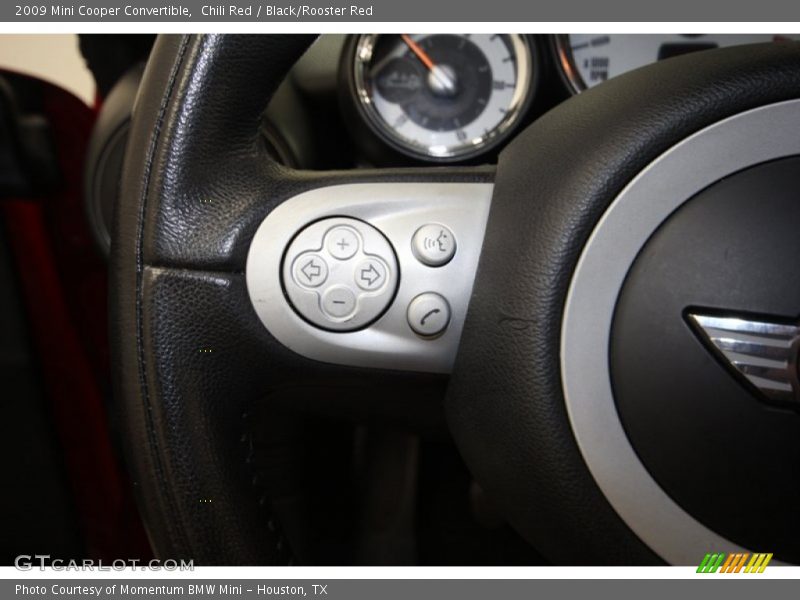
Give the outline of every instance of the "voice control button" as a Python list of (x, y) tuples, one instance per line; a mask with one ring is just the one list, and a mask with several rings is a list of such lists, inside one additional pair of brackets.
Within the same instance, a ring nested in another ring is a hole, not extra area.
[(456, 241), (453, 232), (444, 225), (436, 224), (426, 224), (419, 228), (415, 233), (412, 239), (412, 251), (416, 258), (426, 266), (437, 267), (447, 264), (454, 257), (456, 250)]

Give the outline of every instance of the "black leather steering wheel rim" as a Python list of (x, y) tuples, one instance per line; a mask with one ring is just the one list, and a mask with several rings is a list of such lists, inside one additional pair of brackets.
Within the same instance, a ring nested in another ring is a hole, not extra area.
[[(258, 564), (285, 561), (284, 543), (272, 517), (252, 492), (252, 474), (242, 447), (243, 417), (254, 404), (287, 387), (378, 386), (388, 377), (400, 389), (414, 385), (414, 375), (327, 365), (299, 357), (278, 343), (258, 321), (248, 297), (243, 274), (249, 243), (260, 221), (282, 201), (308, 189), (345, 182), (442, 181), (488, 182), (494, 177), (492, 169), (416, 169), (315, 173), (290, 171), (271, 160), (258, 135), (259, 117), (273, 91), (312, 40), (309, 36), (202, 36), (160, 37), (147, 69), (134, 114), (113, 238), (111, 296), (115, 392), (127, 452), (145, 519), (158, 556), (194, 559), (197, 564)], [(796, 43), (734, 49), (671, 61), (618, 79), (569, 101), (537, 122), (502, 153), (484, 251), (448, 401), (449, 422), (462, 453), (482, 486), (497, 500), (515, 527), (555, 563), (652, 563), (658, 560), (622, 523), (599, 492), (576, 449), (561, 397), (557, 360), (560, 317), (571, 270), (589, 233), (618, 190), (660, 152), (702, 127), (745, 109), (797, 96), (800, 67)]]
[[(192, 115), (207, 112), (207, 100), (219, 107), (223, 75), (232, 75), (228, 82), (256, 69), (256, 63), (221, 74), (214, 57), (236, 52), (221, 39), (197, 37), (159, 37), (147, 69), (135, 110), (114, 229), (112, 251), (112, 350), (114, 354), (116, 397), (139, 504), (157, 555), (195, 559), (200, 563), (255, 563), (280, 561), (279, 536), (252, 504), (242, 501), (247, 474), (240, 466), (237, 472), (219, 468), (219, 463), (236, 466), (243, 462), (219, 458), (219, 452), (237, 453), (229, 438), (237, 433), (235, 413), (244, 414), (243, 404), (225, 407), (226, 414), (206, 415), (204, 409), (214, 403), (202, 389), (191, 395), (169, 386), (178, 383), (162, 376), (160, 354), (171, 351), (166, 337), (179, 336), (186, 323), (171, 322), (173, 329), (160, 343), (154, 320), (167, 314), (166, 307), (153, 298), (162, 281), (199, 299), (214, 294), (208, 273), (216, 273), (216, 282), (228, 288), (244, 260), (235, 250), (215, 256), (201, 253), (205, 244), (189, 244), (179, 238), (197, 225), (186, 220), (193, 211), (177, 209), (174, 224), (161, 222), (181, 200), (186, 188), (167, 190), (169, 161), (197, 164), (205, 145), (206, 161), (215, 159), (207, 146), (213, 125), (201, 129)], [(233, 134), (232, 114), (221, 114), (218, 126), (228, 130), (251, 158), (259, 153), (251, 129), (260, 109), (252, 103), (258, 93), (267, 98), (310, 40), (297, 36), (293, 45), (265, 44), (273, 59), (253, 96), (241, 94), (232, 110), (240, 112), (238, 135)], [(224, 451), (208, 438), (212, 428), (199, 426), (210, 451), (208, 455), (184, 433), (198, 428), (196, 418), (205, 424), (210, 418), (234, 428), (228, 435), (215, 428), (221, 440), (227, 440)], [(193, 131), (191, 145), (177, 133), (183, 124)], [(191, 396), (201, 410), (179, 404)], [(192, 463), (197, 460), (217, 462), (216, 468)], [(187, 451), (195, 455), (191, 462), (181, 456)], [(210, 240), (214, 234), (207, 229), (200, 233)], [(227, 547), (223, 555), (213, 548), (220, 545)], [(151, 302), (159, 307), (148, 317)], [(235, 401), (247, 396), (231, 393)], [(203, 88), (210, 79), (215, 88)], [(197, 98), (204, 89), (210, 96)]]
[(665, 151), (700, 129), (746, 110), (800, 96), (800, 44), (792, 43), (730, 48), (672, 59), (619, 77), (578, 96), (545, 115), (514, 140), (500, 155), (490, 218), (467, 320), (449, 392), (447, 407), (450, 427), (473, 474), (500, 506), (518, 531), (557, 564), (653, 564), (661, 560), (630, 531), (607, 501), (593, 479), (578, 449), (565, 407), (559, 362), (562, 318), (569, 285), (580, 253), (607, 207), (628, 182)]
[(401, 421), (408, 412), (436, 410), (430, 396), (441, 398), (444, 382), (441, 376), (336, 366), (301, 357), (280, 344), (260, 323), (248, 295), (244, 272), (248, 249), (258, 226), (278, 204), (306, 190), (335, 184), (381, 182), (491, 182), (493, 168), (418, 168), (314, 173), (290, 170), (273, 161), (259, 132), (260, 117), (273, 92), (315, 37), (302, 35), (195, 35), (158, 37), (135, 106), (114, 227), (111, 262), (111, 329), (116, 409), (139, 504), (156, 554), (164, 557), (193, 559), (196, 564), (252, 565), (282, 563), (292, 558), (273, 510), (254, 485), (259, 477), (250, 461), (251, 434), (246, 425), (248, 414), (279, 396), (285, 404), (317, 401), (335, 390), (364, 406), (374, 405), (375, 390), (382, 390), (382, 407)]

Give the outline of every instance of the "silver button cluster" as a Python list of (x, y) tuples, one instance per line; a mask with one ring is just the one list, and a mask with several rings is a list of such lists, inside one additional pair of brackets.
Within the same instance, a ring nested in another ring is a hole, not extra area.
[(307, 226), (293, 240), (286, 251), (282, 270), (284, 287), (294, 309), (307, 320), (320, 327), (336, 331), (353, 331), (364, 327), (379, 317), (387, 308), (395, 294), (399, 278), (399, 269), (393, 248), (383, 234), (374, 227), (360, 220), (342, 217), (324, 219)]
[(489, 213), (493, 188), (489, 183), (348, 183), (312, 189), (284, 201), (268, 214), (255, 233), (249, 252), (245, 274), (248, 292), (257, 316), (275, 339), (293, 351), (310, 359), (351, 366), (439, 373), (450, 373), (463, 329)]

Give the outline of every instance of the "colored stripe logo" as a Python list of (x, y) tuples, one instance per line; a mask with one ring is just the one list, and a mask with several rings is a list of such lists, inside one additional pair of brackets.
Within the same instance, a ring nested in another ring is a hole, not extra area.
[(734, 553), (730, 554), (722, 553), (707, 553), (696, 570), (697, 573), (763, 573), (773, 556), (773, 553)]

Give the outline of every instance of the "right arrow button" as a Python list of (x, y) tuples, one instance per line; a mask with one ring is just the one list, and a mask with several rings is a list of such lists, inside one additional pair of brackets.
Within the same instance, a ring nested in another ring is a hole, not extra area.
[(386, 281), (386, 268), (382, 262), (376, 259), (369, 258), (360, 262), (356, 268), (354, 274), (356, 284), (362, 289), (366, 291), (374, 291), (380, 289)]

